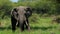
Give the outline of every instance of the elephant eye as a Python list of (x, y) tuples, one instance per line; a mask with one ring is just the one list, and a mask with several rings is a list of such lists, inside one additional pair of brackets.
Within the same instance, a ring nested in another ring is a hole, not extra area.
[(18, 14), (15, 15), (18, 17)]
[(17, 10), (18, 9), (14, 8), (14, 11), (17, 12)]

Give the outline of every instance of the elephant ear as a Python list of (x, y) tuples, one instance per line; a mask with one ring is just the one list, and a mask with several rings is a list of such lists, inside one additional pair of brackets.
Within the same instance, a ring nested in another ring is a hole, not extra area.
[(17, 12), (17, 8), (12, 9), (16, 12)]
[(11, 14), (11, 16), (15, 18), (16, 20), (18, 16), (17, 8), (13, 8), (15, 9), (12, 9)]
[(15, 7), (13, 10), (12, 8), (11, 14), (12, 16), (17, 13), (17, 9)]
[(26, 15), (25, 13), (26, 17), (30, 17), (32, 14), (32, 9), (29, 7), (27, 7), (26, 10)]

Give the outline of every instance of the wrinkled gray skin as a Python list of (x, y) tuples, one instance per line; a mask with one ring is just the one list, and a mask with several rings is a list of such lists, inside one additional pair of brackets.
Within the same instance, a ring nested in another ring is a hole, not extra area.
[(30, 29), (28, 18), (32, 15), (32, 11), (30, 7), (21, 6), (17, 7), (13, 9), (12, 8), (11, 15), (11, 21), (12, 27), (12, 31), (15, 31), (16, 27), (16, 24), (18, 24), (18, 25), (21, 29), (22, 32), (24, 29), (24, 24), (29, 31)]

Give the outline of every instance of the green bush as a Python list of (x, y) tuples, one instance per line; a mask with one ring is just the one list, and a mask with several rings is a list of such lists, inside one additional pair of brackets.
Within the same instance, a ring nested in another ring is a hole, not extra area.
[(40, 19), (40, 18), (39, 14), (33, 13), (31, 17), (29, 19), (31, 23), (38, 23)]

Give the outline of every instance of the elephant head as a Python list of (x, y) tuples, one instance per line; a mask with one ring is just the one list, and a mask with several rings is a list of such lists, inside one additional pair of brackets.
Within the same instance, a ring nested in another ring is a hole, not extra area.
[[(32, 9), (30, 7), (18, 6), (20, 7), (13, 8), (11, 12), (11, 14), (16, 20), (18, 18), (18, 14), (22, 12), (21, 11), (23, 12), (27, 18), (31, 16), (32, 14)], [(24, 13), (24, 12), (25, 12), (26, 13)]]

